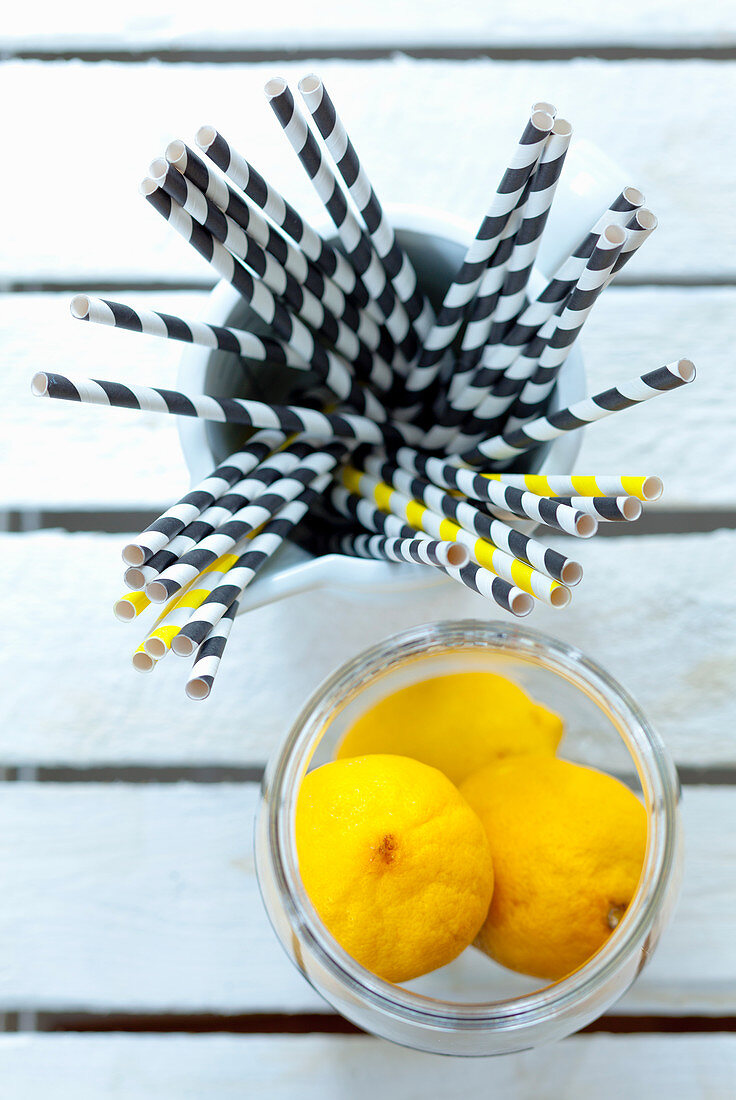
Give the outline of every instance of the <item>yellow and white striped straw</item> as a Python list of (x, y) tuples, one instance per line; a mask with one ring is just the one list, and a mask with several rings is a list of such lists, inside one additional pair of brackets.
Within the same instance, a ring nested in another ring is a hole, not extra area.
[(205, 569), (183, 593), (178, 593), (166, 606), (143, 643), (146, 653), (157, 660), (162, 659), (170, 649), (174, 638), (188, 621), (192, 614), (221, 582), (224, 576), (237, 563), (242, 548), (240, 543), (234, 548), (238, 552), (231, 552), (220, 556)]
[(469, 549), (478, 564), (541, 601), (558, 608), (566, 606), (570, 600), (570, 590), (558, 581), (552, 580), (530, 565), (508, 554), (474, 532), (468, 531), (452, 520), (433, 511), (420, 501), (398, 491), (390, 485), (351, 467), (344, 467), (340, 476), (345, 487), (351, 492), (374, 501), (379, 509), (406, 519), (411, 527), (448, 542), (457, 542)]
[(580, 475), (563, 476), (559, 475), (546, 476), (537, 474), (491, 474), (483, 473), (482, 476), (517, 489), (524, 489), (538, 496), (558, 497), (577, 496), (584, 497), (631, 496), (643, 501), (655, 501), (662, 495), (663, 485), (661, 478), (652, 475), (642, 476)]
[(113, 611), (116, 618), (120, 621), (126, 622), (131, 621), (139, 615), (150, 606), (151, 602), (143, 591), (131, 591), (118, 598), (113, 606)]
[(132, 662), (133, 668), (137, 671), (144, 673), (151, 672), (158, 662), (150, 655), (146, 651), (142, 642), (134, 651), (132, 655)]

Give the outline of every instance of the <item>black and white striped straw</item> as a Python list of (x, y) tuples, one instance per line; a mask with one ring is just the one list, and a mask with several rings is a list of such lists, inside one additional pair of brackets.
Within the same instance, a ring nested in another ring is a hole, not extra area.
[(530, 519), (578, 537), (589, 537), (595, 534), (596, 526), (585, 508), (577, 509), (547, 497), (541, 497), (522, 489), (514, 488), (486, 478), (472, 470), (460, 468), (438, 457), (434, 457), (410, 448), (399, 448), (393, 456), (396, 462), (402, 469), (419, 476), (441, 488), (459, 491), (472, 499), (489, 503), (514, 515)]
[(316, 502), (330, 483), (330, 474), (318, 479), (302, 493), (299, 498), (288, 503), (250, 540), (238, 560), (228, 572), (222, 584), (215, 588), (194, 612), (187, 623), (172, 641), (172, 651), (181, 656), (190, 656), (196, 647), (204, 641), (228, 609), (241, 595), (263, 565), (275, 552)]
[(335, 225), (349, 260), (355, 267), (381, 312), (389, 332), (407, 362), (412, 363), (419, 349), (418, 340), (407, 311), (397, 298), (389, 278), (372, 245), (349, 206), (335, 175), (322, 153), (320, 146), (293, 98), (292, 93), (283, 79), (277, 78), (266, 82), (265, 90), (271, 106), (293, 148)]
[[(302, 249), (270, 223), (255, 206), (250, 205), (180, 140), (167, 145), (166, 162), (186, 179), (192, 188), (238, 226), (295, 279), (297, 284), (315, 297), (327, 313), (340, 320), (380, 359), (390, 363), (395, 353), (395, 347), (385, 327), (379, 325), (370, 313), (358, 308), (354, 301), (310, 260)], [(218, 219), (209, 209), (206, 215), (214, 220), (214, 225), (201, 221), (194, 209), (189, 211), (217, 236), (215, 229)], [(159, 161), (154, 161), (149, 172), (158, 181), (161, 174)], [(186, 204), (175, 194), (168, 192), (186, 209)]]
[(230, 352), (252, 360), (307, 369), (309, 365), (288, 344), (269, 336), (258, 336), (249, 331), (228, 326), (217, 326), (165, 313), (134, 308), (125, 303), (80, 294), (74, 296), (70, 304), (71, 314), (77, 319), (134, 332)]
[(637, 498), (630, 496), (618, 496), (588, 497), (570, 496), (556, 498), (558, 503), (563, 503), (606, 522), (617, 521), (636, 521), (642, 513), (642, 504)]
[[(299, 265), (294, 263), (290, 252), (286, 252), (283, 264), (228, 215), (224, 213), (189, 180), (178, 171), (164, 162), (164, 174), (154, 177), (156, 183), (188, 214), (204, 228), (236, 258), (246, 265), (295, 314), (353, 367), (357, 376), (385, 393), (391, 388), (392, 373), (387, 362), (383, 361), (376, 350), (381, 338), (379, 327), (374, 324), (376, 347), (368, 347), (358, 335), (359, 318), (354, 306), (346, 303), (341, 291), (334, 287), (340, 299), (335, 303), (334, 295), (331, 303), (315, 294), (299, 277)], [(343, 315), (346, 310), (354, 325), (347, 324)], [(330, 303), (341, 312), (331, 312)], [(157, 161), (151, 168), (159, 167)]]
[(335, 464), (330, 459), (340, 460), (345, 453), (343, 447), (334, 444), (316, 452), (308, 444), (296, 443), (265, 460), (246, 477), (237, 482), (142, 566), (129, 568), (125, 575), (125, 581), (131, 588), (142, 588), (221, 528), (256, 500), (262, 500), (269, 487), (286, 479), (307, 483), (324, 470)]
[(174, 390), (128, 385), (112, 381), (89, 379), (75, 379), (49, 372), (39, 372), (32, 378), (32, 392), (37, 396), (112, 407), (118, 407), (211, 420), (216, 422), (241, 424), (253, 428), (273, 429), (319, 441), (341, 440), (350, 442), (376, 444), (390, 448), (405, 444), (416, 446), (421, 444), (422, 432), (411, 424), (379, 423), (365, 416), (349, 413), (327, 413), (305, 407), (276, 405), (236, 398), (213, 397), (208, 395), (191, 396)]
[(507, 266), (506, 275), (493, 316), (493, 322), (486, 342), (494, 345), (499, 342), (528, 303), (527, 288), (572, 135), (572, 128), (568, 120), (556, 118), (530, 182), (530, 191), (523, 212), (523, 219), (514, 243), (514, 250)]
[(219, 668), (238, 608), (238, 601), (235, 601), (228, 609), (199, 648), (188, 680), (185, 687), (186, 696), (193, 700), (202, 700), (207, 698), (211, 692), (215, 676)]
[(126, 565), (138, 567), (144, 564), (148, 558), (164, 547), (235, 484), (254, 470), (286, 441), (286, 435), (276, 432), (257, 432), (240, 451), (234, 453), (147, 527), (132, 541), (124, 546), (122, 556)]
[(218, 274), (232, 284), (259, 317), (305, 361), (325, 382), (336, 395), (356, 409), (378, 419), (385, 419), (386, 412), (374, 394), (362, 388), (353, 376), (344, 359), (322, 345), (306, 325), (297, 317), (290, 313), (263, 282), (257, 279), (220, 243), (188, 214), (152, 180), (144, 180), (141, 188), (147, 200), (168, 223), (204, 257)]
[(462, 451), (502, 429), (507, 430), (543, 413), (556, 383), (558, 374), (597, 298), (610, 280), (626, 237), (626, 231), (619, 226), (608, 226), (603, 231), (574, 287), (563, 303), (560, 313), (553, 314), (508, 369), (499, 383), (477, 404), (481, 395), (470, 383), (464, 396), (466, 403), (476, 402), (477, 407), (473, 413), (466, 413), (462, 428), (452, 441), (453, 451)]
[(376, 316), (380, 317), (380, 312), (372, 303), (367, 289), (352, 265), (333, 245), (324, 240), (264, 178), (213, 126), (203, 126), (197, 132), (195, 139), (198, 146), (227, 176), (254, 203), (280, 228), (299, 245), (310, 260), (325, 274), (331, 277), (340, 288), (353, 299), (358, 307), (376, 311)]
[(380, 560), (387, 560), (399, 563), (413, 563), (445, 568), (449, 566), (461, 567), (467, 564), (470, 559), (469, 551), (458, 543), (454, 542), (417, 536), (404, 538), (384, 535), (359, 533), (339, 536), (328, 542), (328, 549), (351, 556), (356, 556)]
[(300, 92), (347, 188), (348, 192), (363, 220), (374, 248), (390, 279), (396, 296), (405, 309), (420, 341), (427, 335), (433, 319), (431, 307), (418, 285), (416, 272), (410, 260), (399, 244), (392, 226), (386, 217), (373, 187), (328, 93), (320, 79), (312, 74), (299, 81)]
[(337, 461), (334, 457), (320, 454), (322, 471), (317, 477), (313, 467), (295, 470), (289, 475), (275, 482), (241, 509), (233, 514), (229, 520), (178, 559), (155, 579), (146, 585), (146, 595), (155, 603), (162, 603), (188, 584), (222, 554), (229, 553), (238, 542), (275, 517), (285, 505), (304, 496), (305, 491), (310, 487), (321, 493), (329, 484), (331, 472)]
[[(626, 231), (619, 226), (609, 226), (604, 231), (575, 287), (570, 294), (550, 336), (539, 357), (536, 367), (507, 413), (506, 431), (544, 413), (561, 368), (601, 292), (607, 284), (626, 239)], [(489, 430), (498, 430), (494, 423)]]
[(620, 411), (692, 382), (696, 375), (695, 367), (690, 360), (684, 358), (639, 376), (635, 376), (618, 385), (575, 403), (569, 407), (531, 421), (523, 426), (500, 434), (457, 456), (458, 463), (480, 464), (490, 462), (502, 463), (542, 443), (548, 442), (569, 431), (575, 430)]
[(474, 240), (470, 244), (461, 268), (447, 292), (433, 327), (425, 341), (418, 363), (407, 378), (407, 389), (413, 393), (423, 392), (433, 383), (445, 354), (463, 323), (466, 311), (478, 291), (483, 275), (513, 211), (517, 205), (541, 153), (554, 121), (551, 116), (543, 112), (534, 112), (527, 124), (509, 166), (505, 172), (494, 198)]
[[(477, 409), (477, 419), (493, 419), (494, 412), (486, 410), (481, 412), (480, 403), (489, 392), (503, 396), (504, 375), (518, 357), (523, 348), (530, 344), (544, 324), (559, 310), (580, 276), (603, 230), (609, 225), (625, 226), (630, 222), (632, 215), (644, 201), (643, 193), (632, 187), (627, 187), (614, 201), (538, 295), (524, 310), (509, 332), (505, 333), (498, 343), (485, 345), (479, 366), (463, 392), (457, 396), (454, 403), (457, 408), (465, 410)], [(511, 387), (510, 392), (519, 392)]]

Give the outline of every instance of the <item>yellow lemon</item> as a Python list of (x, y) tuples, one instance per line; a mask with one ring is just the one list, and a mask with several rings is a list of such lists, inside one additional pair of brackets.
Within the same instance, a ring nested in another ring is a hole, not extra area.
[(435, 769), (401, 756), (374, 755), (328, 763), (305, 776), (299, 791), (296, 815), (296, 840), (299, 869), (306, 890), (323, 923), (343, 948), (361, 964), (386, 980), (397, 982), (412, 979), (452, 961), (474, 940), (486, 916), (493, 889), (493, 874), (488, 842), (479, 819), (447, 778)]
[(557, 980), (579, 967), (606, 942), (634, 895), (643, 864), (647, 834), (646, 809), (629, 789), (609, 775), (550, 756), (534, 755), (509, 759), (483, 769), (466, 780), (459, 789), (483, 822), (491, 848), (495, 879), (493, 900), (476, 944), (503, 966), (540, 978)]
[(437, 676), (407, 686), (381, 700), (358, 719), (346, 734), (337, 752), (338, 759), (373, 753), (394, 753), (411, 757), (437, 768), (456, 784), (495, 759), (523, 753), (540, 752), (554, 754), (562, 735), (562, 721), (557, 715), (532, 701), (519, 686), (502, 676), (486, 672), (464, 672)]

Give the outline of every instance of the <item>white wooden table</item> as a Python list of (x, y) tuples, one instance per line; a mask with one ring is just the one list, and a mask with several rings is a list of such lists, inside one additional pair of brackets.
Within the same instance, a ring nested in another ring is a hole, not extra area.
[[(733, 333), (736, 263), (731, 110), (736, 94), (736, 5), (643, 0), (633, 9), (571, 2), (553, 14), (547, 3), (406, 2), (240, 5), (218, 26), (209, 7), (133, 2), (121, 12), (99, 3), (36, 12), (27, 3), (2, 17), (0, 83), (5, 122), (0, 271), (2, 509), (0, 519), (5, 625), (0, 641), (0, 1022), (0, 1089), (3, 1100), (268, 1096), (290, 1098), (440, 1098), (464, 1092), (507, 1097), (736, 1096), (736, 634), (736, 471)], [(418, 202), (478, 221), (524, 111), (535, 98), (555, 101), (577, 130), (627, 166), (660, 218), (661, 228), (595, 309), (583, 341), (591, 388), (687, 354), (700, 368), (693, 389), (594, 427), (586, 436), (578, 468), (660, 473), (666, 497), (633, 532), (584, 545), (585, 583), (567, 612), (536, 608), (530, 624), (574, 642), (622, 680), (658, 725), (681, 770), (688, 859), (680, 908), (651, 965), (608, 1017), (556, 1047), (493, 1061), (465, 1061), (412, 1053), (359, 1034), (329, 1011), (283, 956), (260, 905), (252, 860), (251, 824), (263, 762), (307, 694), (337, 664), (388, 632), (433, 617), (488, 614), (486, 606), (453, 591), (372, 610), (308, 595), (252, 613), (235, 631), (211, 700), (189, 704), (171, 667), (142, 678), (127, 669), (134, 631), (112, 621), (109, 605), (119, 593), (119, 537), (185, 490), (186, 476), (173, 425), (132, 413), (40, 404), (29, 396), (28, 377), (38, 367), (167, 385), (176, 377), (177, 346), (76, 324), (67, 315), (70, 292), (86, 288), (175, 312), (198, 313), (211, 280), (206, 267), (145, 207), (135, 184), (166, 141), (214, 121), (310, 216), (317, 202), (263, 101), (261, 85), (274, 72), (297, 79), (315, 57), (385, 202)]]

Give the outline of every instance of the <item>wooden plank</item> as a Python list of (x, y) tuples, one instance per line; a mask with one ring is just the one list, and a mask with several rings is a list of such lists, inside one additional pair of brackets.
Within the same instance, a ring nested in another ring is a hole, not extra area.
[(5, 17), (0, 45), (5, 50), (124, 50), (236, 49), (283, 51), (305, 49), (435, 46), (441, 49), (458, 45), (517, 46), (521, 50), (536, 46), (603, 45), (669, 46), (730, 45), (736, 38), (736, 20), (731, 4), (691, 5), (682, 0), (641, 0), (623, 22), (614, 10), (573, 0), (562, 9), (552, 9), (541, 0), (529, 0), (522, 12), (511, 0), (499, 0), (490, 11), (464, 0), (449, 7), (440, 0), (412, 0), (398, 7), (384, 0), (359, 8), (332, 0), (319, 4), (313, 13), (294, 0), (283, 0), (278, 13), (266, 6), (226, 10), (226, 18), (208, 17), (194, 5), (157, 4), (155, 20), (143, 0), (132, 0), (116, 20), (108, 10), (92, 5), (79, 5), (66, 20), (51, 11), (39, 26), (26, 9), (18, 9)]
[[(183, 345), (73, 321), (68, 313), (68, 294), (0, 294), (0, 339), (12, 368), (0, 376), (0, 404), (7, 414), (0, 449), (4, 506), (25, 509), (165, 507), (185, 490), (186, 475), (177, 436), (176, 419), (122, 410), (82, 408), (65, 402), (42, 402), (30, 395), (30, 378), (38, 368), (161, 386), (173, 386)], [(736, 290), (729, 288), (621, 288), (604, 293), (585, 328), (582, 340), (590, 393), (685, 354), (701, 368), (694, 386), (615, 416), (586, 430), (577, 470), (658, 472), (665, 480), (666, 492), (660, 504), (668, 509), (696, 507), (731, 508), (736, 507), (736, 450), (729, 445), (733, 419), (731, 402), (721, 399), (731, 386), (731, 319), (736, 309)], [(154, 292), (142, 295), (121, 291), (111, 295), (131, 303), (199, 318), (207, 306), (204, 293)], [(720, 476), (703, 479), (703, 470), (717, 468)]]
[[(503, 612), (451, 582), (393, 597), (374, 594), (369, 600), (346, 592), (310, 592), (252, 612), (237, 622), (211, 698), (201, 706), (186, 699), (183, 690), (188, 664), (172, 655), (148, 677), (129, 668), (130, 653), (145, 635), (151, 611), (143, 623), (119, 624), (109, 610), (120, 591), (119, 537), (47, 534), (0, 536), (0, 551), (5, 575), (15, 579), (5, 596), (7, 622), (13, 624), (0, 645), (0, 676), (5, 719), (0, 728), (0, 764), (223, 763), (258, 764), (266, 759), (319, 682), (337, 666), (389, 634), (432, 619), (503, 618)], [(568, 641), (602, 664), (630, 690), (662, 733), (678, 763), (700, 765), (736, 764), (733, 735), (736, 590), (732, 584), (718, 582), (717, 596), (709, 578), (730, 578), (736, 546), (736, 531), (710, 534), (591, 540), (575, 547), (587, 573), (569, 608), (560, 613), (538, 604), (526, 624)], [(53, 692), (37, 690), (41, 684), (53, 684)], [(52, 595), (46, 585), (52, 567)]]
[[(728, 106), (736, 94), (736, 64), (690, 61), (527, 63), (411, 61), (403, 58), (378, 62), (322, 62), (319, 66), (383, 201), (447, 210), (477, 226), (516, 141), (531, 100), (552, 99), (573, 122), (577, 138), (592, 141), (626, 169), (631, 181), (644, 188), (662, 226), (626, 271), (639, 279), (719, 277), (733, 279), (736, 274), (736, 221), (707, 212), (729, 209), (733, 165), (728, 156), (713, 156), (728, 129)], [(150, 211), (135, 189), (149, 162), (173, 136), (191, 137), (202, 122), (216, 123), (310, 217), (320, 216), (320, 205), (263, 98), (262, 87), (275, 65), (141, 65), (11, 62), (3, 66), (5, 99), (18, 105), (14, 142), (15, 162), (24, 169), (23, 207), (34, 215), (12, 218), (6, 226), (0, 273), (8, 280), (162, 279), (206, 275), (205, 263)], [(40, 212), (48, 210), (48, 173), (32, 170), (41, 154), (46, 165), (55, 166), (52, 209), (64, 213), (51, 221)], [(309, 66), (280, 63), (276, 69), (295, 82)], [(78, 144), (69, 147), (70, 120), (79, 119)], [(623, 97), (634, 106), (622, 124), (619, 106)], [(110, 103), (126, 104), (111, 126)], [(13, 193), (9, 191), (4, 206), (11, 209)]]
[[(287, 959), (265, 915), (255, 878), (252, 849), (252, 821), (258, 798), (256, 785), (202, 785), (46, 784), (6, 783), (0, 803), (0, 879), (5, 884), (0, 915), (0, 1010), (275, 1012), (328, 1011), (325, 1004)], [(680, 905), (653, 958), (633, 988), (616, 1006), (616, 1013), (729, 1014), (736, 1012), (736, 917), (732, 869), (736, 854), (733, 819), (736, 808), (736, 788), (686, 788), (683, 803), (686, 862)], [(493, 966), (472, 950), (440, 974), (424, 980), (436, 995), (452, 989), (480, 1002), (495, 995)]]
[(378, 1093), (387, 1100), (442, 1100), (461, 1091), (493, 1092), (512, 1100), (554, 1100), (563, 1094), (567, 1100), (618, 1100), (623, 1090), (631, 1100), (645, 1100), (663, 1093), (675, 1099), (730, 1096), (736, 1059), (736, 1037), (724, 1035), (582, 1036), (512, 1057), (492, 1059), (454, 1059), (414, 1052), (364, 1037), (312, 1036), (295, 1037), (22, 1035), (0, 1037), (0, 1059), (8, 1100), (35, 1100), (51, 1087), (57, 1100), (137, 1100), (142, 1096), (156, 1096), (157, 1100), (200, 1100), (242, 1098), (245, 1089), (262, 1089), (273, 1100), (341, 1100), (348, 1094), (355, 1100), (373, 1100)]

